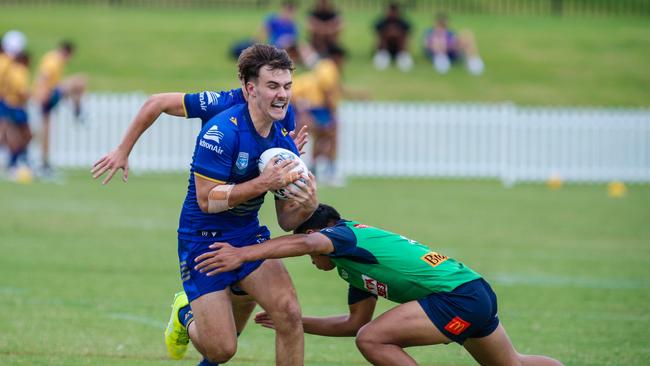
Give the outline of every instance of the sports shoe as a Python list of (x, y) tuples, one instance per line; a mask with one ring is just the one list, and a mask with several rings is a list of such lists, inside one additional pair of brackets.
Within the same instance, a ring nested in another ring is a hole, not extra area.
[(170, 358), (179, 360), (183, 358), (187, 350), (189, 339), (189, 335), (187, 329), (179, 320), (179, 313), (180, 309), (189, 304), (187, 296), (184, 292), (179, 292), (175, 294), (173, 302), (171, 306), (172, 310), (170, 318), (166, 329), (164, 333), (164, 338), (168, 354)]

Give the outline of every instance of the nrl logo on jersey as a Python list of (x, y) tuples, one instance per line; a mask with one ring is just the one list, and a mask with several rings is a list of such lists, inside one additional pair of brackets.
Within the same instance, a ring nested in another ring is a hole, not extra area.
[(202, 92), (199, 96), (200, 106), (201, 110), (206, 111), (208, 106), (214, 104), (216, 104), (220, 95), (219, 93), (206, 91), (207, 92)]
[(203, 137), (203, 139), (208, 140), (214, 141), (219, 144), (221, 140), (224, 136), (223, 132), (219, 131), (217, 125), (213, 125), (213, 126), (209, 128), (206, 132)]
[(236, 163), (236, 167), (240, 170), (245, 170), (248, 165), (249, 158), (249, 154), (246, 152), (240, 152), (237, 159)]
[(368, 276), (362, 274), (362, 279), (364, 284), (364, 288), (368, 291), (374, 294), (382, 297), (387, 298), (388, 294), (388, 289), (386, 284), (382, 282), (376, 280)]

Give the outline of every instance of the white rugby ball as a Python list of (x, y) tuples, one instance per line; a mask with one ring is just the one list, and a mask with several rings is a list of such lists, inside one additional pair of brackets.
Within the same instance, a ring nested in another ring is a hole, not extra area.
[[(273, 158), (278, 157), (277, 164), (285, 160), (294, 160), (300, 163), (292, 171), (298, 172), (305, 176), (308, 176), (308, 169), (306, 165), (298, 155), (289, 150), (282, 148), (271, 148), (264, 151), (259, 158), (258, 166), (260, 173), (262, 172), (267, 165)], [(285, 200), (289, 199), (287, 192), (289, 186), (294, 186), (295, 189), (300, 189), (293, 183), (272, 192), (278, 198)]]

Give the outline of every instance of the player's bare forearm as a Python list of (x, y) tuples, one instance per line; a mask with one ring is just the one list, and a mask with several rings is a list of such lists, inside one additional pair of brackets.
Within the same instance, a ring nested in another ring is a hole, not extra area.
[(269, 240), (259, 245), (248, 246), (241, 248), (243, 260), (248, 262), (263, 259), (274, 259), (299, 256), (310, 254), (325, 254), (333, 252), (333, 246), (329, 238), (319, 233), (305, 234), (288, 235)]
[(196, 265), (195, 269), (210, 276), (223, 272), (231, 271), (239, 267), (245, 262), (253, 261), (261, 259), (293, 257), (308, 254), (325, 254), (330, 253), (334, 250), (332, 242), (325, 235), (318, 233), (311, 234), (289, 235), (269, 240), (261, 244), (251, 245), (239, 248), (233, 247), (229, 243), (217, 242), (208, 247), (214, 251), (204, 253), (195, 258)]
[(373, 315), (377, 299), (373, 297), (368, 297), (349, 306), (350, 312), (348, 315), (343, 315), (324, 317), (303, 317), (303, 326), (305, 332), (318, 335), (339, 337), (346, 336), (355, 336), (360, 328), (372, 320)]
[(295, 230), (298, 226), (311, 217), (311, 216), (318, 206), (317, 203), (314, 205), (302, 205), (294, 201), (288, 201), (276, 200), (276, 212), (279, 226), (285, 231), (290, 231)]
[(128, 155), (139, 138), (159, 117), (163, 113), (175, 116), (185, 116), (185, 111), (183, 105), (184, 93), (165, 93), (161, 94), (154, 94), (147, 99), (128, 128), (124, 137), (118, 148), (125, 152)]
[(358, 327), (350, 321), (349, 315), (338, 315), (340, 316), (320, 317), (303, 317), (303, 328), (305, 333), (324, 336), (337, 337), (354, 337), (360, 327)]

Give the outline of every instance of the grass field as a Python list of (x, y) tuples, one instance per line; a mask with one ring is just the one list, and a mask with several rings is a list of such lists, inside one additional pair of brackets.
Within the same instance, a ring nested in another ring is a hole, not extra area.
[[(650, 99), (650, 74), (647, 66), (650, 62), (650, 22), (645, 18), (623, 17), (600, 18), (475, 15), (452, 15), (452, 26), (474, 30), (487, 66), (486, 74), (478, 78), (470, 76), (460, 67), (445, 76), (437, 75), (419, 50), (422, 34), (430, 24), (433, 14), (424, 13), (410, 14), (415, 28), (411, 44), (416, 60), (416, 68), (406, 75), (394, 69), (379, 73), (370, 66), (370, 58), (373, 41), (371, 24), (378, 15), (357, 10), (344, 11), (345, 27), (343, 42), (351, 54), (344, 80), (351, 88), (370, 91), (373, 98), (383, 100), (403, 100), (512, 102), (527, 105), (647, 106)], [(64, 37), (74, 39), (79, 45), (78, 55), (72, 62), (70, 70), (90, 74), (92, 90), (113, 91), (143, 90), (147, 92), (217, 90), (236, 87), (234, 63), (226, 56), (230, 45), (257, 32), (260, 22), (268, 11), (258, 10), (114, 8), (104, 7), (41, 7), (1, 6), (0, 11), (0, 32), (15, 28), (23, 30), (29, 38), (29, 49), (38, 57)]]
[[(631, 186), (626, 199), (608, 199), (604, 186), (568, 186), (554, 192), (541, 185), (520, 185), (507, 190), (495, 182), (420, 180), (355, 180), (343, 189), (320, 188), (320, 199), (338, 206), (345, 216), (408, 235), (468, 264), (491, 281), (499, 297), (500, 317), (519, 351), (553, 355), (569, 365), (646, 365), (650, 355), (650, 224), (650, 186)], [(45, 184), (18, 185), (0, 181), (0, 325), (0, 365), (194, 365), (199, 357), (193, 350), (185, 362), (166, 361), (162, 335), (172, 295), (180, 286), (177, 268), (175, 228), (187, 181), (184, 175), (132, 175), (128, 184), (115, 181), (105, 187), (91, 180), (86, 172), (68, 172), (65, 185)], [(285, 261), (294, 279), (305, 314), (320, 315), (346, 312), (346, 284), (333, 273), (316, 271), (305, 257)], [(306, 365), (365, 365), (350, 338), (335, 339), (306, 336)], [(251, 324), (242, 336), (234, 365), (272, 365), (274, 357), (272, 332)], [(409, 350), (422, 365), (470, 365), (474, 362), (456, 345), (417, 348)], [(272, 206), (268, 201), (263, 208), (263, 221), (272, 223)], [(392, 306), (388, 301), (380, 301), (382, 311)]]

